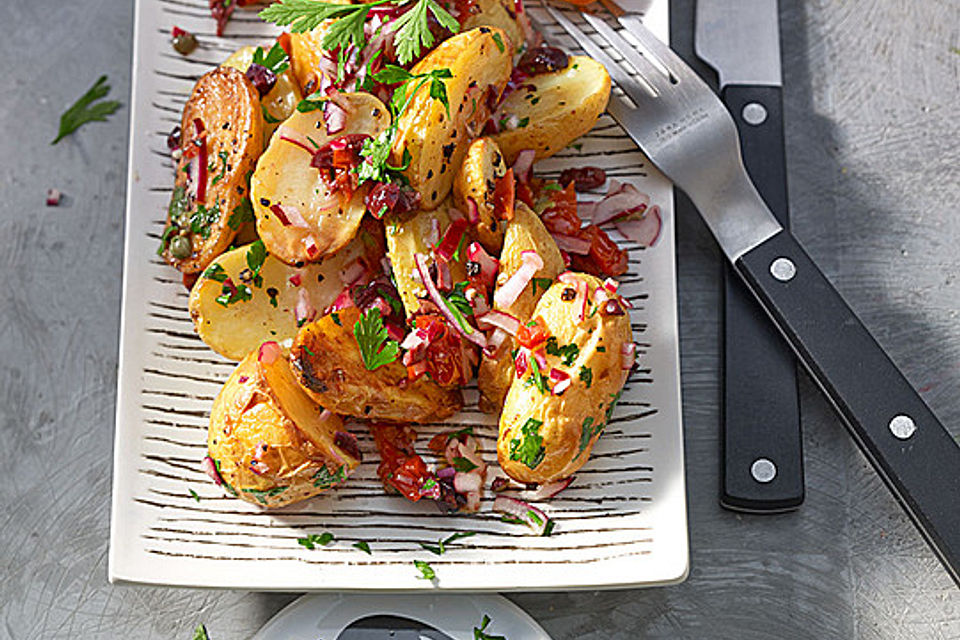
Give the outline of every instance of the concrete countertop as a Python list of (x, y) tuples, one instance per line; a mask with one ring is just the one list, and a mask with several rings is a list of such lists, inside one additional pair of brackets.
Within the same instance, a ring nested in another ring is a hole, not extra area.
[[(0, 102), (0, 190), (4, 197), (0, 226), (3, 301), (0, 313), (0, 402), (3, 408), (0, 454), (0, 638), (190, 638), (195, 624), (205, 622), (214, 640), (246, 638), (295, 595), (110, 586), (106, 574), (128, 124), (128, 108), (51, 148), (60, 113), (102, 73), (109, 75), (115, 96), (129, 103), (132, 2), (121, 0), (6, 0), (0, 27), (0, 54), (6, 65)], [(960, 1), (780, 0), (790, 201), (795, 232), (942, 421), (960, 436), (960, 183)], [(555, 638), (960, 639), (960, 594), (808, 379), (801, 378), (807, 501), (795, 514), (754, 518), (725, 512), (718, 505), (720, 254), (699, 218), (687, 217), (677, 223), (681, 342), (692, 571), (681, 586), (637, 591), (512, 594)], [(675, 41), (689, 45), (692, 1), (675, 2)], [(58, 187), (66, 196), (58, 209), (43, 206), (47, 188)]]

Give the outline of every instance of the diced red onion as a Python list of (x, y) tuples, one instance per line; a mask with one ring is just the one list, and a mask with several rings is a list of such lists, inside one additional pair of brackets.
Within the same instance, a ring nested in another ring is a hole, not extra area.
[(201, 469), (219, 486), (223, 484), (223, 481), (213, 459), (209, 456), (205, 456), (201, 463)]
[(50, 188), (47, 193), (46, 200), (46, 206), (54, 207), (59, 206), (61, 198), (61, 193), (58, 189)]
[(276, 134), (280, 140), (296, 145), (313, 156), (315, 150), (301, 134), (292, 128), (281, 125), (277, 129)]
[(573, 476), (567, 478), (546, 483), (539, 485), (535, 491), (523, 491), (518, 497), (525, 501), (537, 501), (552, 498), (568, 487), (573, 481)]
[(329, 307), (325, 310), (325, 314), (328, 314), (347, 308), (356, 306), (351, 296), (349, 287), (347, 287), (341, 291), (341, 292)]
[(560, 396), (570, 387), (572, 383), (571, 379), (567, 378), (567, 379), (556, 383), (552, 388), (551, 393), (556, 396)]
[(550, 372), (550, 378), (555, 384), (553, 390), (554, 395), (561, 395), (571, 383), (571, 378), (569, 374), (557, 368), (552, 368)]
[(283, 226), (291, 226), (297, 228), (310, 228), (310, 226), (302, 215), (297, 207), (290, 205), (283, 205), (275, 204), (270, 207), (270, 211), (275, 214)]
[(249, 380), (249, 376), (240, 376), (238, 380), (238, 383), (242, 384), (248, 381)]
[(517, 354), (514, 360), (514, 364), (516, 372), (516, 376), (519, 380), (525, 374), (529, 367), (529, 351), (525, 348), (520, 348), (517, 352)]
[(511, 484), (511, 480), (501, 476), (497, 476), (493, 481), (491, 485), (491, 490), (495, 492), (503, 491), (508, 488)]
[(480, 331), (470, 330), (469, 333), (460, 325), (457, 319), (449, 309), (447, 302), (442, 296), (429, 275), (429, 269), (426, 262), (426, 257), (422, 254), (417, 253), (414, 257), (416, 265), (422, 281), (431, 299), (451, 326), (468, 340), (482, 348), (486, 345), (485, 337)]
[(523, 251), (521, 254), (522, 264), (518, 270), (501, 286), (496, 289), (494, 296), (494, 305), (502, 309), (510, 307), (516, 300), (538, 271), (543, 268), (543, 259), (534, 251)]
[(491, 289), (494, 286), (498, 270), (500, 265), (499, 260), (488, 253), (480, 243), (476, 242), (471, 242), (467, 249), (467, 257), (469, 261), (473, 261), (480, 265), (480, 278), (484, 285)]
[(635, 362), (636, 356), (636, 344), (632, 342), (622, 344), (621, 351), (621, 368), (624, 370), (628, 370), (632, 368)]
[(347, 117), (347, 113), (344, 108), (331, 99), (326, 102), (324, 106), (323, 117), (326, 124), (327, 134), (331, 136), (340, 132), (345, 128)]
[(312, 320), (316, 314), (316, 310), (310, 302), (309, 294), (306, 288), (299, 288), (297, 302), (295, 306), (295, 316), (298, 326), (305, 322)]
[(637, 243), (643, 247), (649, 247), (655, 244), (659, 237), (662, 227), (662, 220), (659, 205), (653, 205), (638, 219), (627, 219), (615, 223), (616, 228), (624, 237)]
[(621, 316), (625, 314), (625, 311), (617, 299), (610, 299), (605, 302), (601, 308), (604, 315), (611, 316)]
[(440, 238), (440, 221), (436, 218), (431, 218), (430, 223), (430, 235), (426, 239), (431, 246), (435, 246), (439, 242)]
[(487, 466), (482, 459), (477, 454), (478, 443), (473, 437), (468, 435), (463, 443), (461, 443), (460, 450), (461, 455), (479, 468), (483, 469)]
[(612, 278), (607, 277), (603, 282), (603, 288), (611, 294), (617, 294), (619, 287), (619, 283)]
[(282, 351), (278, 343), (273, 341), (263, 342), (259, 348), (258, 355), (258, 362), (264, 365), (270, 365), (282, 356)]
[(200, 142), (199, 151), (196, 157), (198, 170), (194, 177), (196, 180), (196, 197), (199, 202), (205, 201), (207, 174), (207, 159), (208, 153), (206, 140), (203, 136), (204, 131), (204, 127), (200, 118), (194, 118), (194, 125), (196, 134)]
[(466, 219), (471, 224), (477, 224), (480, 220), (478, 206), (475, 200), (471, 197), (467, 197), (466, 200), (467, 206)]
[(312, 235), (307, 235), (303, 240), (303, 244), (304, 244), (307, 255), (311, 260), (319, 257), (320, 253), (319, 248), (315, 239)]
[(539, 349), (532, 352), (541, 373), (545, 372), (548, 366), (548, 363), (543, 349)]
[(582, 238), (556, 233), (551, 233), (551, 235), (556, 242), (559, 248), (569, 253), (580, 255), (586, 255), (590, 252), (591, 241)]
[(509, 335), (504, 330), (498, 327), (488, 337), (487, 342), (487, 346), (484, 350), (485, 354), (490, 357), (494, 357), (499, 351)]
[(619, 182), (611, 178), (607, 193), (600, 201), (593, 203), (589, 209), (585, 208), (582, 212), (585, 218), (590, 217), (594, 223), (598, 226), (634, 215), (641, 215), (649, 205), (649, 196), (641, 192), (631, 184)]
[(195, 155), (190, 158), (187, 167), (187, 174), (188, 178), (187, 189), (189, 197), (194, 200), (199, 200), (198, 195), (198, 182), (197, 178), (199, 171), (199, 162), (198, 157)]
[(399, 347), (410, 352), (426, 342), (424, 340), (420, 335), (418, 331), (412, 331), (401, 341)]
[(505, 513), (520, 520), (534, 531), (535, 535), (543, 535), (548, 525), (549, 519), (543, 511), (521, 500), (508, 496), (502, 495), (498, 495), (494, 501), (493, 510), (498, 512)]
[(482, 486), (483, 480), (477, 468), (469, 472), (457, 472), (454, 477), (454, 487), (456, 491), (466, 494), (478, 492)]
[(520, 326), (520, 321), (515, 317), (507, 313), (500, 311), (494, 310), (476, 318), (478, 326), (480, 329), (493, 327), (497, 328), (512, 336), (516, 336)]
[(359, 258), (352, 261), (341, 270), (339, 274), (341, 281), (344, 285), (351, 285), (355, 283), (363, 276), (366, 271), (366, 268), (363, 262)]
[(441, 242), (437, 246), (435, 251), (436, 255), (446, 261), (452, 260), (468, 226), (468, 221), (461, 219), (452, 221), (446, 231)]
[(523, 184), (527, 184), (531, 176), (531, 172), (535, 157), (535, 151), (531, 149), (526, 149), (519, 152), (513, 166), (514, 174), (519, 183)]
[(302, 274), (298, 272), (288, 278), (288, 280), (292, 285), (297, 287), (301, 286), (302, 282)]
[(437, 267), (437, 286), (440, 291), (449, 291), (452, 289), (453, 285), (452, 277), (448, 263), (438, 256), (436, 261)]
[(448, 466), (441, 469), (436, 474), (438, 478), (453, 478), (457, 473), (456, 469), (452, 466)]

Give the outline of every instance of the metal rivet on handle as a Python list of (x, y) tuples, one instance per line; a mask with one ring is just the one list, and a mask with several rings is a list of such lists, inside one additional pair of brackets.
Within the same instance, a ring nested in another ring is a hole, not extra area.
[(792, 279), (796, 274), (796, 266), (790, 259), (783, 257), (779, 257), (772, 262), (770, 268), (771, 275), (776, 279), (782, 282), (786, 282)]
[(753, 462), (750, 470), (753, 479), (760, 483), (769, 483), (776, 477), (777, 469), (775, 465), (771, 460), (764, 458), (759, 458)]
[(763, 123), (767, 118), (768, 113), (766, 109), (762, 104), (756, 102), (752, 102), (745, 105), (742, 110), (741, 114), (745, 122), (753, 126), (757, 126)]
[(910, 416), (901, 414), (894, 417), (890, 422), (888, 426), (892, 434), (897, 438), (903, 440), (909, 439), (915, 432), (917, 428), (916, 424)]

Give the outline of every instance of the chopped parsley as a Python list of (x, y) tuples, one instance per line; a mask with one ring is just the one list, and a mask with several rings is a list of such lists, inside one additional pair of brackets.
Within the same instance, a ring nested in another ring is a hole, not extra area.
[(607, 408), (606, 413), (606, 419), (608, 423), (619, 401), (622, 393), (622, 389), (615, 394), (610, 394), (611, 400)]
[(239, 204), (233, 210), (227, 221), (228, 226), (233, 230), (238, 230), (245, 222), (255, 222), (255, 217), (251, 202), (249, 198), (243, 198)]
[(553, 280), (549, 278), (543, 278), (535, 277), (531, 280), (533, 291), (533, 295), (536, 295), (538, 287), (543, 291), (547, 291), (553, 282)]
[(169, 225), (165, 228), (161, 238), (160, 245), (156, 252), (158, 256), (162, 256), (168, 245), (170, 238), (174, 235), (176, 235), (179, 229), (176, 225)]
[(586, 448), (592, 438), (598, 433), (602, 431), (604, 427), (604, 423), (599, 423), (595, 424), (594, 418), (588, 415), (584, 420), (581, 426), (581, 435), (579, 447), (579, 453), (582, 453)]
[(261, 105), (262, 116), (264, 120), (267, 124), (277, 124), (282, 122), (282, 120), (273, 116), (267, 109), (266, 105)]
[(193, 640), (210, 640), (206, 629), (203, 624), (199, 624), (195, 629), (194, 633)]
[(262, 287), (263, 279), (260, 273), (262, 267), (265, 261), (267, 254), (264, 243), (260, 240), (250, 244), (246, 254), (246, 264), (253, 273), (253, 282), (256, 287)]
[(474, 640), (506, 640), (505, 636), (499, 635), (492, 635), (487, 633), (486, 630), (491, 621), (488, 615), (484, 614), (480, 626), (473, 628), (473, 636)]
[(527, 385), (533, 384), (543, 395), (549, 392), (549, 387), (546, 376), (541, 371), (535, 357), (531, 357), (529, 360), (531, 374), (525, 383)]
[(399, 344), (394, 340), (388, 339), (388, 335), (380, 314), (380, 310), (375, 308), (369, 308), (354, 325), (354, 334), (365, 368), (371, 371), (395, 361), (399, 355)]
[[(217, 154), (221, 164), (221, 168), (219, 173), (212, 178), (211, 186), (214, 186), (224, 178), (227, 168), (229, 154), (225, 151), (221, 151)], [(217, 163), (215, 159), (208, 167), (208, 171), (215, 171)]]
[(453, 458), (453, 466), (457, 471), (467, 473), (477, 468), (477, 465), (468, 459), (464, 457), (457, 456)]
[(468, 531), (464, 532), (457, 532), (445, 538), (439, 538), (436, 545), (425, 543), (418, 543), (422, 548), (436, 555), (443, 555), (446, 551), (446, 547), (457, 540), (475, 535), (476, 535), (476, 531)]
[(60, 116), (58, 136), (51, 142), (53, 146), (66, 136), (74, 132), (81, 126), (89, 122), (106, 121), (106, 117), (112, 114), (120, 108), (120, 102), (111, 100), (102, 100), (109, 92), (111, 88), (107, 81), (107, 75), (101, 75), (91, 88)]
[(277, 41), (265, 54), (263, 48), (258, 46), (253, 54), (252, 62), (268, 69), (276, 75), (279, 75), (288, 69), (290, 64), (289, 58), (286, 52)]
[(189, 493), (192, 498), (197, 502), (199, 503), (201, 500), (200, 496), (191, 488), (188, 488)]
[(500, 52), (503, 53), (505, 50), (505, 46), (501, 37), (499, 33), (494, 32), (492, 37)]
[(341, 321), (338, 313), (334, 312), (333, 311), (330, 315), (334, 323), (338, 326), (342, 326), (342, 322)]
[(586, 388), (590, 388), (592, 384), (593, 374), (591, 369), (585, 365), (582, 365), (579, 371), (579, 379), (585, 383)]
[(580, 350), (577, 344), (572, 343), (562, 346), (558, 346), (558, 342), (555, 336), (551, 336), (547, 341), (545, 348), (548, 354), (560, 357), (562, 363), (566, 366), (572, 366), (579, 355)]
[(542, 461), (545, 455), (545, 448), (543, 444), (543, 438), (539, 433), (539, 428), (543, 425), (542, 421), (530, 417), (521, 428), (519, 437), (515, 437), (509, 444), (509, 459), (521, 462), (531, 469), (535, 469)]
[(216, 302), (225, 307), (235, 303), (248, 301), (252, 299), (252, 290), (247, 286), (243, 284), (235, 285), (229, 277), (224, 282), (221, 291), (221, 295), (215, 299)]
[(267, 502), (266, 498), (278, 495), (286, 491), (290, 487), (284, 486), (277, 486), (267, 490), (247, 489), (240, 489), (245, 493), (252, 495), (258, 502), (265, 505)]
[(326, 466), (321, 467), (312, 478), (314, 487), (325, 489), (329, 488), (342, 481), (346, 478), (345, 466), (342, 464), (336, 472), (331, 473)]
[(364, 552), (369, 555), (373, 555), (369, 545), (366, 541), (357, 541), (351, 545), (351, 546)]
[(313, 550), (318, 546), (326, 546), (335, 540), (335, 536), (329, 532), (325, 532), (321, 534), (310, 534), (306, 537), (297, 539), (298, 544), (308, 549)]
[(218, 205), (214, 205), (211, 209), (207, 209), (204, 204), (200, 203), (195, 211), (190, 215), (189, 223), (191, 232), (199, 235), (205, 239), (209, 238), (211, 232), (210, 226), (218, 222), (221, 214)]
[(435, 572), (431, 566), (426, 562), (422, 560), (414, 560), (414, 563), (417, 569), (421, 572), (421, 576), (418, 576), (418, 579), (433, 580), (436, 576)]

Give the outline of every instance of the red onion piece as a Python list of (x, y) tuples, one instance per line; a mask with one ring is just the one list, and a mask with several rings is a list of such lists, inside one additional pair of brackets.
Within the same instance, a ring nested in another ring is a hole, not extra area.
[(296, 320), (298, 326), (313, 319), (316, 314), (316, 310), (311, 303), (307, 289), (303, 288), (298, 290), (298, 296), (294, 311)]
[(315, 149), (309, 145), (307, 140), (306, 140), (296, 131), (282, 125), (277, 129), (276, 134), (280, 140), (296, 145), (308, 153), (312, 156), (314, 153)]
[[(649, 196), (641, 192), (629, 183), (621, 183), (611, 178), (607, 193), (602, 199), (592, 205), (592, 222), (598, 226), (634, 215), (642, 215), (649, 205)], [(585, 207), (584, 217), (587, 218), (587, 211)]]
[(582, 238), (556, 233), (552, 233), (551, 235), (560, 249), (572, 254), (585, 255), (589, 253), (591, 245), (590, 241)]
[(636, 343), (630, 342), (621, 346), (621, 368), (624, 370), (630, 370), (634, 365), (636, 358)]
[(455, 467), (450, 466), (440, 469), (436, 474), (438, 478), (453, 478), (457, 473)]
[(490, 288), (494, 286), (500, 264), (498, 260), (487, 252), (479, 242), (471, 242), (467, 249), (467, 257), (469, 261), (475, 262), (480, 265), (480, 278), (483, 284)]
[(312, 235), (308, 235), (302, 240), (308, 257), (312, 260), (318, 258), (320, 255), (320, 251), (315, 239)]
[(552, 498), (568, 487), (573, 481), (573, 476), (567, 478), (550, 482), (539, 485), (535, 491), (524, 491), (515, 496), (511, 495), (511, 497), (516, 497), (524, 501), (537, 501)]
[(468, 340), (482, 348), (486, 345), (485, 337), (480, 331), (469, 329), (469, 325), (467, 325), (468, 333), (459, 323), (456, 318), (449, 309), (446, 301), (442, 296), (429, 275), (429, 269), (426, 262), (426, 257), (422, 254), (417, 253), (414, 257), (418, 272), (425, 287), (431, 299), (451, 326)]
[(543, 259), (534, 251), (523, 251), (521, 255), (522, 265), (505, 283), (496, 289), (494, 296), (494, 305), (502, 309), (510, 307), (516, 300), (538, 271), (543, 268)]
[(353, 261), (343, 268), (339, 274), (341, 281), (344, 285), (353, 285), (363, 276), (366, 271), (366, 267), (362, 261), (358, 258)]
[(297, 228), (305, 228), (309, 230), (310, 226), (304, 218), (297, 207), (289, 205), (284, 206), (277, 204), (270, 206), (270, 211), (275, 214), (283, 226), (291, 226)]
[(526, 149), (519, 152), (513, 166), (514, 174), (518, 182), (522, 184), (527, 184), (531, 176), (532, 168), (535, 158), (535, 151), (530, 149)]
[(502, 329), (498, 327), (488, 336), (487, 343), (487, 347), (485, 347), (484, 352), (487, 356), (492, 357), (496, 356), (502, 346), (506, 341), (508, 334)]
[(483, 479), (478, 469), (475, 469), (467, 473), (461, 472), (457, 472), (454, 477), (454, 486), (455, 490), (461, 493), (467, 494), (479, 492), (482, 486)]
[(548, 367), (548, 362), (547, 362), (545, 353), (543, 349), (538, 349), (537, 351), (531, 352), (535, 360), (541, 373), (545, 373)]
[(549, 519), (543, 511), (519, 499), (503, 495), (498, 495), (494, 501), (493, 510), (498, 512), (505, 513), (518, 519), (531, 528), (536, 535), (543, 535), (547, 529)]
[(603, 282), (603, 288), (611, 294), (617, 294), (619, 287), (619, 283), (612, 278), (607, 277)]
[(59, 206), (61, 199), (61, 193), (58, 189), (50, 188), (47, 193), (46, 200), (46, 206), (53, 207)]
[(297, 287), (301, 286), (302, 282), (302, 274), (298, 272), (288, 278), (288, 280), (292, 285)]
[(213, 459), (209, 456), (205, 456), (201, 463), (201, 469), (219, 486), (223, 484), (223, 481)]
[(655, 205), (646, 211), (641, 218), (624, 220), (615, 223), (616, 228), (624, 237), (637, 243), (643, 247), (653, 246), (659, 238), (662, 227), (662, 220), (659, 206)]
[(519, 380), (525, 374), (529, 367), (529, 351), (525, 348), (521, 347), (517, 352), (514, 362), (516, 372), (516, 376)]
[(282, 356), (282, 351), (278, 343), (273, 341), (271, 341), (262, 343), (258, 352), (258, 362), (265, 365), (272, 365), (278, 358)]
[(560, 396), (570, 387), (572, 383), (572, 379), (566, 378), (568, 379), (557, 382), (552, 388), (551, 393), (556, 396)]
[(400, 343), (400, 347), (409, 352), (426, 343), (420, 335), (418, 331), (411, 331)]
[(347, 121), (347, 112), (332, 99), (326, 102), (324, 106), (323, 117), (326, 124), (327, 134), (331, 136), (338, 133), (344, 129)]
[(465, 232), (469, 225), (466, 220), (460, 219), (452, 222), (448, 227), (441, 241), (435, 250), (437, 256), (448, 262), (453, 259), (453, 256), (459, 246)]
[(466, 219), (471, 224), (477, 224), (480, 220), (478, 208), (476, 201), (471, 197), (466, 197), (467, 206)]
[(510, 335), (515, 337), (520, 327), (520, 321), (516, 317), (504, 312), (494, 310), (476, 318), (478, 326), (480, 329), (494, 327), (500, 329)]
[(203, 136), (204, 131), (204, 127), (200, 118), (195, 118), (194, 121), (195, 132), (200, 142), (198, 155), (196, 156), (197, 164), (197, 173), (190, 176), (196, 180), (196, 199), (201, 202), (205, 201), (207, 174), (208, 169), (207, 164), (207, 158), (208, 154), (206, 140)]

